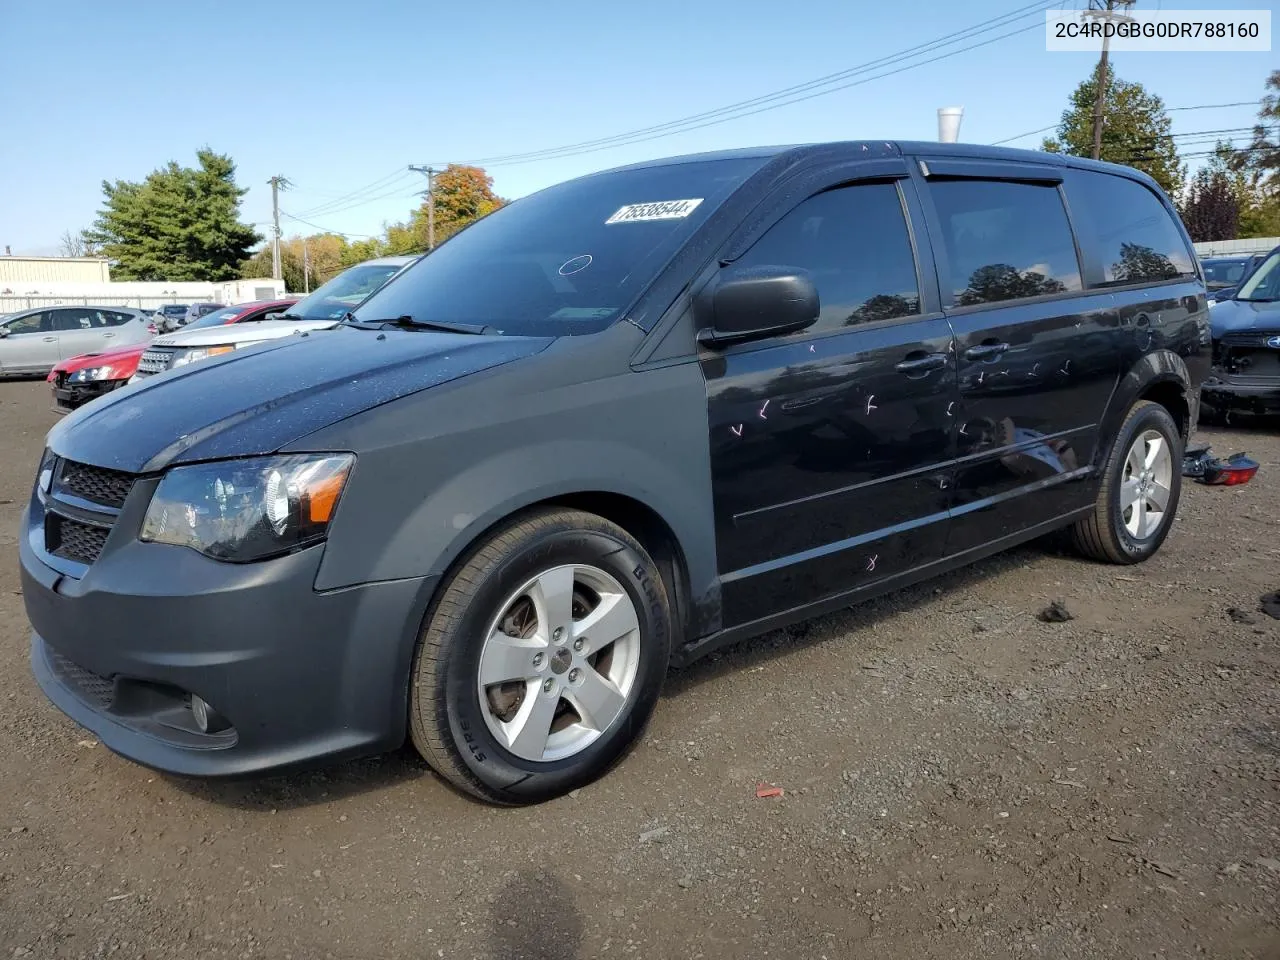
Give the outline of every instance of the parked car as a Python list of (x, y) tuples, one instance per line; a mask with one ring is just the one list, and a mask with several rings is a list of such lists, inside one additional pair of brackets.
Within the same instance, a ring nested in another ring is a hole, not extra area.
[(111, 306), (57, 306), (29, 309), (0, 320), (0, 376), (46, 375), (60, 360), (109, 347), (145, 342), (150, 336), (147, 317), (130, 308)]
[[(95, 398), (127, 384), (136, 373), (140, 360), (149, 347), (146, 343), (104, 353), (93, 353), (69, 359), (55, 366), (47, 378), (52, 385), (56, 413), (67, 413)], [(219, 309), (187, 325), (187, 331), (213, 326), (257, 320), (267, 315), (286, 309), (296, 303), (295, 298), (271, 301), (257, 301)]]
[(1266, 254), (1256, 254), (1248, 256), (1203, 258), (1201, 263), (1205, 277), (1210, 304), (1231, 298), (1242, 283), (1257, 266), (1265, 259)]
[(1226, 414), (1235, 411), (1258, 413), (1280, 412), (1280, 247), (1276, 247), (1252, 272), (1231, 299), (1218, 302), (1211, 311), (1213, 346), (1213, 369), (1204, 384), (1202, 394), (1207, 412)]
[(205, 316), (218, 310), (222, 309), (227, 305), (214, 302), (202, 302), (189, 305), (179, 325), (185, 327)]
[(908, 584), (1064, 527), (1087, 557), (1128, 565), (1148, 559), (1167, 537), (1179, 502), (1183, 442), (1195, 420), (1210, 347), (1205, 291), (1190, 241), (1166, 195), (1138, 170), (1065, 156), (953, 144), (872, 142), (737, 151), (637, 164), (563, 183), (513, 202), (459, 233), (365, 300), (336, 329), (232, 353), (206, 365), (138, 384), (72, 413), (50, 432), (18, 538), (35, 676), (51, 700), (113, 750), (153, 767), (189, 775), (230, 776), (393, 748), (408, 738), (435, 769), (463, 790), (497, 803), (535, 802), (573, 789), (606, 771), (644, 727), (668, 670), (732, 642)]
[(180, 322), (185, 318), (189, 304), (166, 304), (159, 307), (153, 315), (157, 324), (157, 332), (164, 333), (177, 329)]
[(197, 361), (228, 353), (236, 349), (300, 333), (333, 327), (364, 298), (417, 259), (411, 255), (375, 259), (352, 267), (332, 279), (305, 298), (255, 317), (253, 326), (238, 326), (233, 330), (204, 328), (199, 321), (175, 333), (157, 338), (143, 357), (135, 377), (140, 379)]

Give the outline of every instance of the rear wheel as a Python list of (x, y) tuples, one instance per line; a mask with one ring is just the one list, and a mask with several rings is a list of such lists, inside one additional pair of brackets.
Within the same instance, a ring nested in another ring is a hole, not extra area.
[(533, 512), (497, 531), (475, 550), (445, 584), (420, 640), (411, 681), (410, 723), (414, 745), (433, 768), (463, 790), (496, 803), (529, 803), (558, 795), (590, 781), (606, 770), (638, 735), (656, 703), (670, 654), (671, 618), (667, 595), (656, 567), (641, 545), (622, 529), (596, 515), (563, 509)]
[(1139, 401), (1131, 409), (1120, 429), (1105, 469), (1093, 513), (1073, 526), (1073, 539), (1077, 548), (1089, 558), (1129, 565), (1145, 560), (1155, 553), (1168, 535), (1180, 496), (1183, 443), (1176, 424), (1163, 406), (1150, 401)]

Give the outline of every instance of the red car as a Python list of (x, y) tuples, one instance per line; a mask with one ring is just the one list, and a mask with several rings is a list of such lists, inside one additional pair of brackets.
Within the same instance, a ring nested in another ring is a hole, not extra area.
[[(147, 344), (137, 344), (109, 351), (86, 354), (63, 361), (53, 368), (47, 378), (52, 385), (56, 413), (64, 414), (98, 397), (125, 385), (134, 374)], [(222, 308), (186, 325), (183, 330), (263, 319), (268, 314), (285, 310), (297, 303), (297, 298), (269, 301), (257, 301)]]

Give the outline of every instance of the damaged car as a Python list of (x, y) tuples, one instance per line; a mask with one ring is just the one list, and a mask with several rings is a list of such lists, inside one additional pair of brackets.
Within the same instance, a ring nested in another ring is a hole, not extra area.
[(1215, 303), (1210, 313), (1213, 342), (1213, 368), (1203, 387), (1202, 396), (1205, 413), (1225, 416), (1235, 412), (1270, 414), (1280, 412), (1280, 248), (1275, 248), (1243, 283), (1233, 298)]

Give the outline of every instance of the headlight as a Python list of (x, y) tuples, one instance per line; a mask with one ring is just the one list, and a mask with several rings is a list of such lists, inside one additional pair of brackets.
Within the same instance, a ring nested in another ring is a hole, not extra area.
[(114, 368), (109, 365), (81, 369), (71, 374), (68, 378), (69, 382), (81, 383), (95, 381), (101, 381), (115, 378)]
[(190, 348), (176, 352), (171, 356), (167, 368), (171, 369), (219, 355), (231, 352), (235, 349), (234, 345), (218, 345), (201, 348)]
[(276, 556), (323, 540), (354, 460), (351, 454), (303, 454), (243, 459), (173, 468), (164, 475), (148, 507), (140, 535), (142, 541), (188, 546), (212, 558), (232, 562), (249, 562)]

